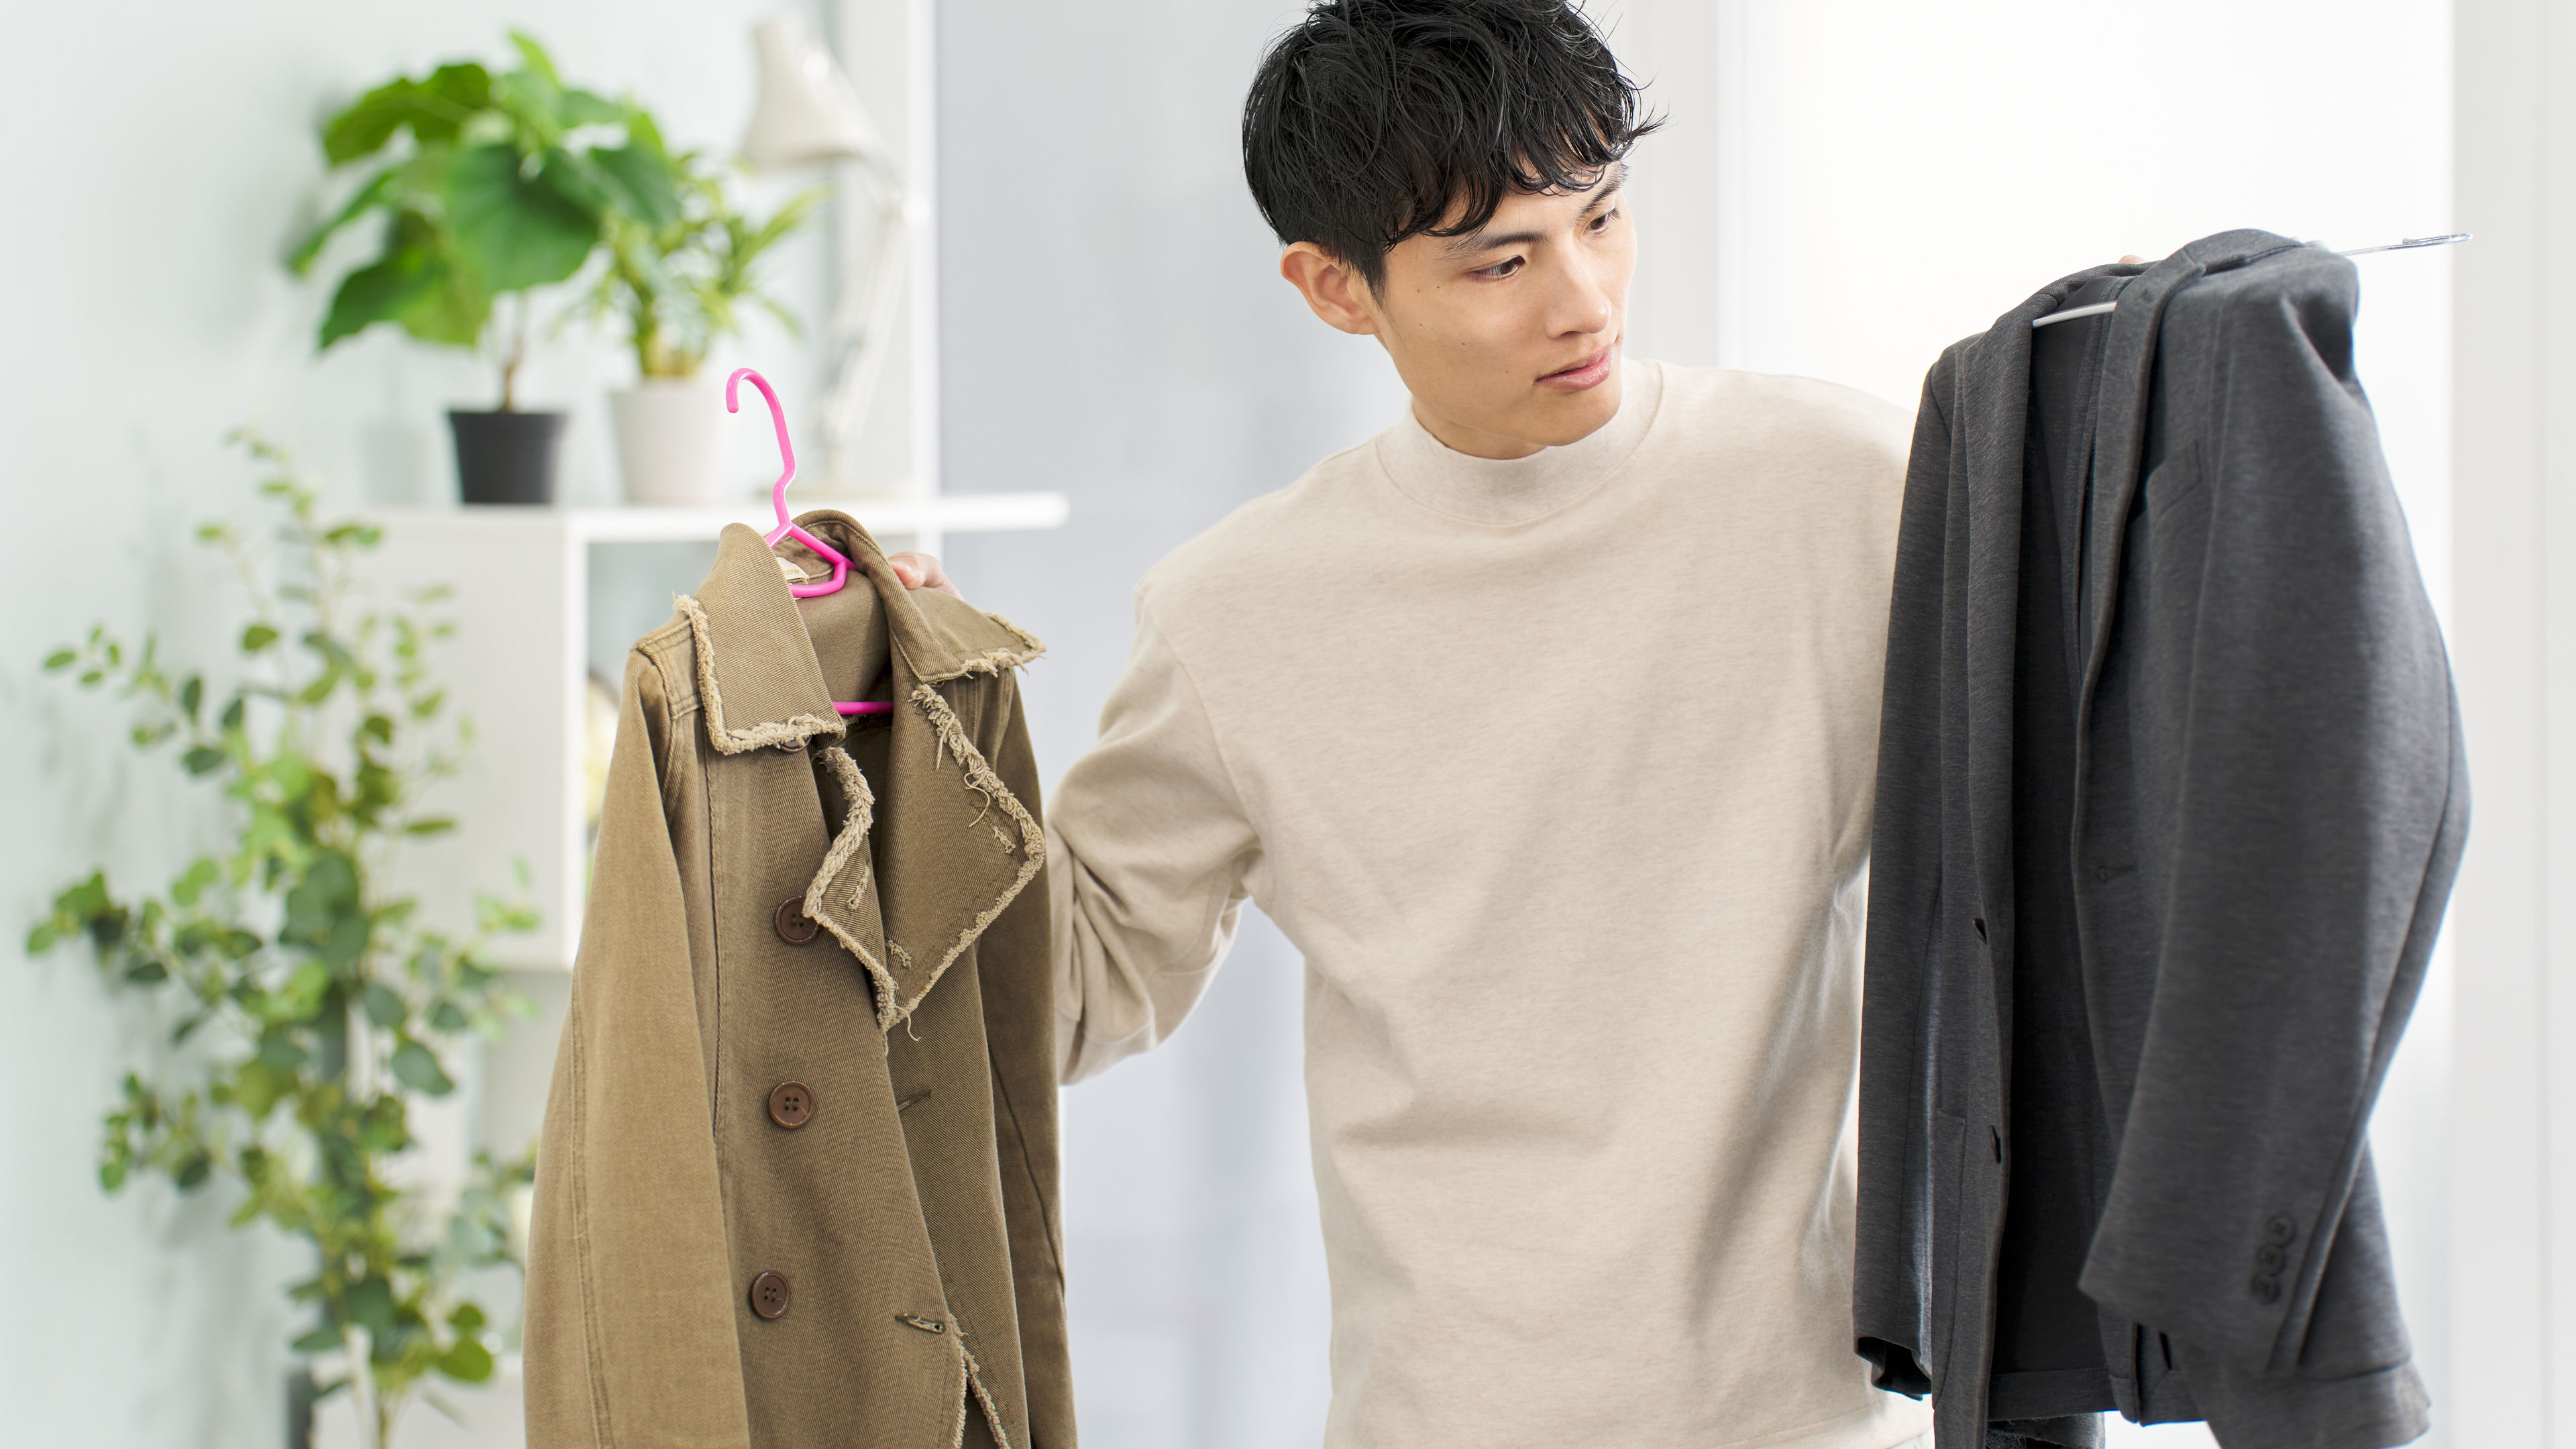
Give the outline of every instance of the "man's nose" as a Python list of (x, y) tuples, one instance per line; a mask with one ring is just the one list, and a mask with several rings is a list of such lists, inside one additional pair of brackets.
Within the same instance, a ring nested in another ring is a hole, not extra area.
[(1550, 300), (1548, 335), (1559, 337), (1574, 337), (1602, 333), (1612, 325), (1616, 311), (1616, 300), (1602, 273), (1603, 263), (1578, 249), (1572, 252), (1559, 270), (1557, 285)]

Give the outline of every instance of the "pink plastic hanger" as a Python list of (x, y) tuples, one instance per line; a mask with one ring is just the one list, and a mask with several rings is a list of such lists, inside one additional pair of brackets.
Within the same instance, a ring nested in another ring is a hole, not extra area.
[[(782, 407), (768, 381), (751, 368), (739, 368), (729, 377), (724, 395), (728, 412), (739, 412), (738, 386), (746, 378), (757, 388), (767, 402), (784, 468), (772, 491), (777, 525), (764, 539), (773, 548), (784, 538), (792, 538), (808, 547), (833, 567), (829, 582), (790, 584), (791, 595), (800, 599), (830, 595), (845, 587), (853, 560), (792, 522), (786, 504), (786, 491), (796, 472), (795, 459)], [(835, 710), (843, 716), (889, 714), (894, 709), (890, 702), (835, 702)]]

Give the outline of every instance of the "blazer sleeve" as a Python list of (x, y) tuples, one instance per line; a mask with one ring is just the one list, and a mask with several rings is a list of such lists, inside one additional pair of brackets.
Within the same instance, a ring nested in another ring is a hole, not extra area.
[(2130, 523), (2121, 648), (2141, 651), (2131, 708), (2140, 858), (2083, 862), (2086, 890), (2139, 891), (2163, 943), (2124, 1132), (2082, 1287), (2099, 1303), (2166, 1332), (2227, 1373), (2350, 1378), (2403, 1367), (2409, 1351), (2388, 1278), (2366, 1152), (2367, 1118), (2422, 980), (2465, 830), (2467, 794), (2447, 660), (2352, 361), (2353, 277), (2347, 263), (2303, 257), (2279, 285), (2235, 289), (2215, 321), (2223, 353), (2192, 451), (2174, 453), (2145, 484), (2146, 511)]
[(1916, 417), (1895, 555), (1873, 819), (1863, 990), (1864, 1000), (1858, 1112), (1858, 1184), (1853, 1292), (1855, 1340), (1879, 1387), (1921, 1397), (1932, 1389), (1927, 1352), (1931, 1266), (1923, 1230), (1930, 1208), (1922, 1199), (1929, 1176), (1923, 1090), (1930, 1049), (1924, 1003), (1938, 976), (1943, 845), (1941, 715), (1952, 445), (1945, 404), (1955, 365), (1947, 354), (1930, 370)]
[(1054, 911), (1059, 1070), (1065, 1082), (1080, 1080), (1165, 1040), (1200, 997), (1232, 943), (1261, 850), (1189, 670), (1141, 598), (1130, 665), (1105, 705), (1098, 745), (1065, 772), (1048, 829)]
[(749, 1432), (689, 929), (666, 799), (666, 770), (699, 718), (692, 708), (674, 720), (657, 666), (641, 652), (630, 657), (573, 987), (540, 1137), (531, 1234), (524, 1334), (528, 1442), (532, 1449), (745, 1446)]

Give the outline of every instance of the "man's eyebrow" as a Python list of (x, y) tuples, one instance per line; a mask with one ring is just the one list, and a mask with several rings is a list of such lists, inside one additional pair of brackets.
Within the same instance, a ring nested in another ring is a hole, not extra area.
[[(1494, 234), (1481, 230), (1450, 239), (1444, 248), (1444, 255), (1454, 258), (1500, 248), (1533, 244), (1542, 240), (1542, 234), (1534, 231)], [(1620, 191), (1628, 175), (1627, 163), (1620, 162), (1600, 181), (1581, 215), (1589, 217), (1610, 203)]]

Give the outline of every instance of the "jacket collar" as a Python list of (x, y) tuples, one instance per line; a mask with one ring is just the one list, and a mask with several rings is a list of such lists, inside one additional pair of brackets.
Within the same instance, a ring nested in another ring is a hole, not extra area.
[[(978, 750), (971, 732), (993, 701), (982, 690), (958, 694), (956, 681), (1016, 668), (1043, 653), (1043, 644), (1015, 626), (941, 594), (919, 597), (901, 585), (870, 535), (846, 515), (827, 510), (803, 515), (797, 522), (855, 560), (850, 588), (872, 590), (871, 625), (885, 630), (895, 697), (884, 773), (874, 789), (844, 748), (831, 744), (819, 752), (826, 776), (817, 784), (839, 826), (803, 900), (806, 913), (858, 957), (876, 983), (881, 1030), (903, 1019), (1044, 866), (1043, 831)], [(720, 538), (717, 563), (698, 595), (677, 600), (693, 631), (703, 715), (711, 746), (720, 754), (801, 747), (820, 736), (846, 736), (782, 567), (756, 531), (734, 524)], [(818, 576), (825, 569), (810, 552), (791, 544), (787, 561)]]
[[(701, 696), (711, 744), (721, 754), (736, 754), (759, 748), (792, 748), (817, 735), (844, 733), (780, 560), (818, 579), (829, 571), (811, 551), (791, 541), (775, 554), (749, 526), (731, 523), (721, 533), (716, 564), (696, 596), (682, 595), (675, 602), (692, 624)], [(891, 648), (919, 682), (934, 684), (1019, 667), (1044, 653), (1044, 645), (1016, 626), (937, 594), (929, 607), (896, 579), (881, 550), (861, 524), (835, 509), (802, 514), (795, 522), (855, 560), (849, 587), (873, 589)]]

